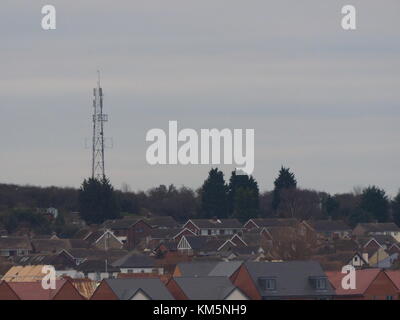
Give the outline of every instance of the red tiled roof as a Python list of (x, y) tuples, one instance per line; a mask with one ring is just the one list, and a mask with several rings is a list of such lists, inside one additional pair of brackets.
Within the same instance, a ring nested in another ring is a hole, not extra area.
[(56, 280), (56, 289), (49, 289), (47, 290), (42, 287), (41, 281), (33, 282), (9, 282), (8, 284), (21, 300), (51, 300), (58, 292), (63, 286), (67, 280), (63, 279), (61, 280)]
[(400, 270), (387, 270), (385, 271), (387, 275), (399, 290), (400, 290)]
[(337, 295), (363, 295), (368, 288), (381, 271), (380, 269), (365, 269), (361, 270), (356, 270), (356, 289), (343, 289), (341, 283), (342, 279), (347, 275), (338, 271), (334, 271), (326, 272), (326, 276), (327, 275), (331, 284), (335, 289)]

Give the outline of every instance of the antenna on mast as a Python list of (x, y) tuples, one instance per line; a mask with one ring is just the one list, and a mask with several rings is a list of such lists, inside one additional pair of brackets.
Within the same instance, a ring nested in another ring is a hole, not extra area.
[(98, 77), (97, 86), (93, 91), (94, 96), (93, 103), (93, 126), (92, 149), (92, 178), (100, 180), (105, 177), (104, 152), (104, 122), (108, 122), (108, 115), (103, 113), (103, 93), (102, 88), (100, 82), (100, 72), (101, 71), (97, 70)]

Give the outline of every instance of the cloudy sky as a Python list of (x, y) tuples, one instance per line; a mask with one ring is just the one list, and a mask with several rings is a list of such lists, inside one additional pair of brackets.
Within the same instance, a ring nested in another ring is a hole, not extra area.
[[(171, 183), (193, 187), (200, 186), (210, 166), (149, 166), (144, 155), (149, 145), (145, 140), (147, 131), (153, 128), (167, 129), (169, 120), (177, 120), (179, 128), (255, 128), (255, 176), (262, 190), (270, 190), (281, 165), (288, 166), (295, 172), (300, 186), (334, 193), (351, 191), (355, 186), (377, 185), (394, 195), (400, 187), (400, 19), (400, 0), (355, 0), (347, 1), (293, 0), (122, 0), (116, 1), (94, 0), (77, 1), (57, 0), (2, 0), (0, 6), (0, 164), (0, 182), (37, 185), (78, 186), (90, 173), (90, 150), (84, 146), (91, 134), (92, 88), (96, 83), (96, 69), (101, 68), (106, 111), (110, 120), (106, 127), (106, 136), (113, 138), (113, 148), (106, 150), (106, 171), (114, 185), (119, 188), (125, 181), (135, 190)], [(348, 3), (357, 8), (357, 31), (344, 31), (341, 27), (341, 7)], [(51, 3), (57, 8), (57, 31), (41, 30), (41, 7)], [(228, 175), (233, 166), (223, 166), (223, 171)]]

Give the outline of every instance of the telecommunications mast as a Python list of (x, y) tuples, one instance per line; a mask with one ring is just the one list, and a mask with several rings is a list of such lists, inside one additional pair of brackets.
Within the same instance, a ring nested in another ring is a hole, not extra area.
[(100, 83), (100, 71), (98, 71), (98, 77), (97, 88), (94, 88), (93, 93), (94, 93), (93, 106), (93, 127), (92, 150), (92, 178), (100, 180), (105, 177), (104, 154), (104, 122), (108, 122), (108, 118), (107, 114), (103, 114), (103, 94), (102, 89)]

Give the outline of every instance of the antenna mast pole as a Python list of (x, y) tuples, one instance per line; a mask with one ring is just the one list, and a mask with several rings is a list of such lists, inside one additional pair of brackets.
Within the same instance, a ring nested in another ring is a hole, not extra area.
[(108, 118), (107, 114), (103, 114), (103, 94), (100, 82), (100, 71), (97, 71), (98, 75), (97, 88), (94, 88), (93, 93), (94, 94), (93, 105), (94, 112), (93, 113), (93, 128), (92, 151), (92, 178), (100, 180), (105, 177), (104, 152), (104, 122), (108, 122)]

